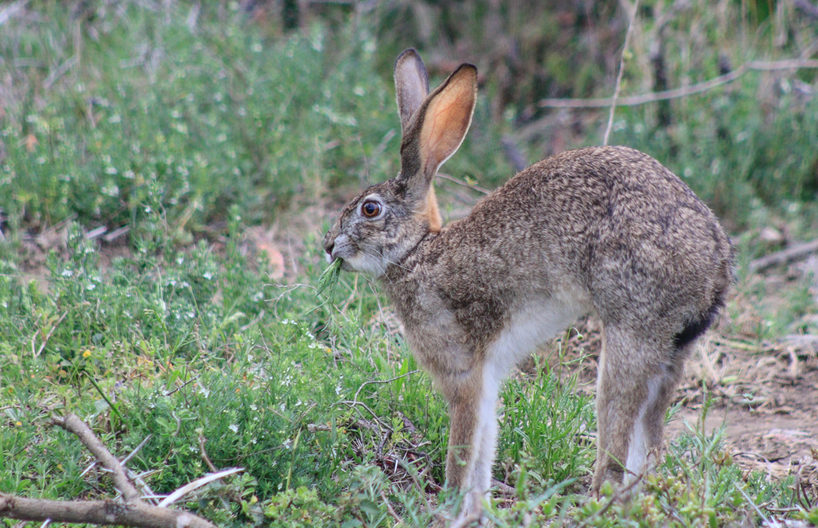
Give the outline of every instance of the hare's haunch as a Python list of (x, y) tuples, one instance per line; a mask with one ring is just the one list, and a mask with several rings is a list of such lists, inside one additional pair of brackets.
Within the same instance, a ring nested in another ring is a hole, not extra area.
[(425, 68), (415, 50), (407, 50), (396, 60), (395, 79), (402, 132), (400, 173), (394, 178), (369, 188), (349, 203), (323, 241), (328, 260), (341, 259), (343, 269), (377, 276), (403, 324), (412, 353), (434, 379), (449, 404), (451, 423), (446, 473), (448, 483), (467, 493), (461, 516), (479, 516), (482, 498), (489, 490), (497, 436), (496, 404), (502, 381), (518, 362), (581, 315), (594, 311), (603, 323), (603, 349), (600, 356), (597, 393), (598, 453), (592, 488), (597, 491), (606, 479), (618, 484), (644, 471), (648, 452), (662, 443), (664, 417), (693, 341), (707, 329), (722, 306), (732, 278), (732, 245), (714, 215), (681, 180), (647, 154), (624, 147), (587, 148), (563, 153), (534, 164), (477, 204), (469, 216), (442, 228), (432, 182), (439, 166), (457, 150), (469, 128), (476, 98), (477, 78), (475, 66), (464, 64), (430, 94)]

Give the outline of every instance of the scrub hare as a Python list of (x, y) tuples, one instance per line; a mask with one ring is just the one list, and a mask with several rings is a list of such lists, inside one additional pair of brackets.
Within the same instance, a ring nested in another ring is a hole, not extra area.
[(592, 488), (595, 493), (606, 480), (620, 483), (644, 471), (648, 452), (661, 444), (665, 414), (694, 340), (707, 329), (723, 305), (732, 277), (732, 246), (715, 216), (680, 179), (648, 155), (626, 147), (596, 147), (565, 152), (532, 165), (478, 203), (468, 217), (443, 227), (432, 183), (439, 166), (457, 151), (471, 123), (476, 98), (477, 74), (475, 66), (464, 63), (430, 94), (426, 70), (418, 54), (410, 48), (398, 57), (395, 67), (397, 101), (402, 129), (401, 170), (395, 178), (368, 188), (348, 204), (323, 240), (328, 262), (341, 258), (343, 270), (364, 272), (378, 278), (402, 322), (411, 350), (448, 401), (451, 422), (446, 469), (447, 482), (466, 493), (461, 516), (480, 517), (482, 497), (489, 491), (497, 434), (496, 404), (502, 381), (518, 362), (581, 315), (594, 311), (603, 323), (603, 347), (599, 360), (597, 405), (598, 421), (598, 452)]

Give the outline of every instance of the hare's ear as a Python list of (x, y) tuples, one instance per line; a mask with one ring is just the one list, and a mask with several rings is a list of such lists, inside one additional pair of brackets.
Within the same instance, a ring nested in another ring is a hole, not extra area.
[(419, 155), (420, 171), (412, 177), (421, 177), (425, 185), (429, 185), (439, 167), (458, 150), (470, 126), (476, 101), (477, 87), (477, 68), (470, 64), (463, 64), (430, 95), (419, 110), (420, 114), (417, 118), (421, 127), (410, 132), (417, 134), (417, 153)]
[(401, 53), (396, 61), (394, 75), (396, 90), (396, 96), (402, 129), (404, 133), (411, 118), (426, 98), (429, 92), (428, 77), (424, 64), (416, 51), (410, 48)]

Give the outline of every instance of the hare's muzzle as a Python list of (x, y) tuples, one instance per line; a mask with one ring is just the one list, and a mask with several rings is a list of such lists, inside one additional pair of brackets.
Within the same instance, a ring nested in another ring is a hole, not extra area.
[(329, 241), (331, 242), (326, 242), (324, 243), (324, 247), (326, 254), (325, 256), (328, 263), (332, 263), (334, 260), (334, 256), (333, 258), (332, 252), (335, 246), (334, 241)]
[(337, 224), (332, 227), (325, 235), (323, 239), (323, 247), (326, 253), (326, 259), (328, 263), (332, 263), (335, 258), (332, 254), (336, 246)]

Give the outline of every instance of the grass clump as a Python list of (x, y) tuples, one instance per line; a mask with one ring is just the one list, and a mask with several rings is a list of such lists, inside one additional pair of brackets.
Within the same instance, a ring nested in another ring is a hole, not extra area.
[(332, 291), (338, 282), (340, 277), (342, 260), (338, 259), (334, 259), (324, 270), (319, 277), (318, 282), (318, 294), (320, 294), (327, 290)]

